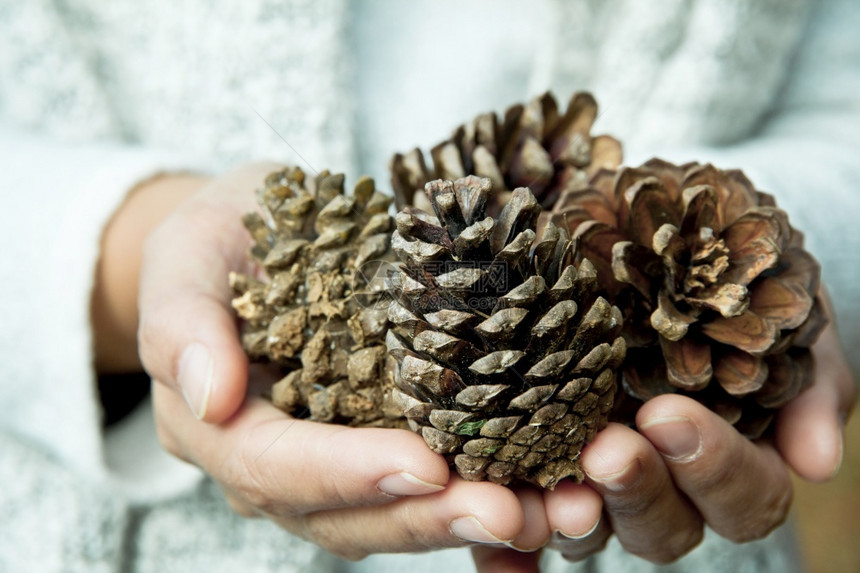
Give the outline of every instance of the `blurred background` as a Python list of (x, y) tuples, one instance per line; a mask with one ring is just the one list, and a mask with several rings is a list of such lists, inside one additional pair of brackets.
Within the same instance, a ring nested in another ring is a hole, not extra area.
[(810, 484), (795, 477), (796, 494), (795, 503), (795, 522), (801, 545), (800, 549), (810, 573), (860, 573), (860, 418), (855, 414), (847, 424), (846, 435), (847, 448), (844, 453), (842, 469), (834, 480), (826, 484)]

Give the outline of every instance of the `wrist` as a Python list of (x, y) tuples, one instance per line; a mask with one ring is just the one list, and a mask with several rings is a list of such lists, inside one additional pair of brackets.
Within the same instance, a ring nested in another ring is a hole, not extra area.
[(183, 201), (210, 181), (207, 177), (195, 175), (171, 175), (161, 175), (145, 181), (133, 188), (107, 224), (102, 235), (91, 306), (91, 318), (94, 335), (95, 367), (99, 373), (116, 373), (138, 371), (141, 367), (137, 352), (136, 334), (138, 322), (137, 300), (142, 246), (149, 233)]

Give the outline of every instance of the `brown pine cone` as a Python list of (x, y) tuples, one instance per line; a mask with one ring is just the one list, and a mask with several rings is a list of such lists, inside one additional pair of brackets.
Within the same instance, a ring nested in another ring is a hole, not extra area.
[(536, 244), (535, 224), (541, 208), (527, 188), (517, 188), (498, 218), (486, 217), (485, 206), (491, 194), (491, 180), (470, 176), (453, 182), (437, 180), (427, 184), (427, 193), (435, 216), (411, 207), (398, 213), (391, 245), (404, 265), (396, 290), (400, 301), (389, 308), (388, 348), (397, 361), (395, 379), (404, 413), (434, 451), (445, 455), (463, 478), (506, 484), (518, 478), (550, 489), (567, 476), (581, 482), (580, 450), (604, 427), (613, 404), (616, 374), (625, 352), (619, 311), (598, 295), (595, 269), (586, 259), (573, 266), (573, 246), (566, 233), (550, 223)]
[(391, 199), (375, 190), (373, 179), (361, 178), (350, 197), (344, 194), (344, 176), (324, 172), (310, 179), (297, 167), (270, 174), (257, 196), (261, 211), (249, 214), (243, 219), (254, 241), (250, 256), (266, 271), (268, 281), (232, 272), (229, 280), (236, 295), (232, 305), (244, 321), (242, 343), (252, 360), (277, 364), (286, 376), (272, 387), (272, 403), (289, 413), (317, 421), (366, 426), (403, 426), (405, 422), (390, 399), (392, 387), (391, 370), (384, 342), (387, 326), (387, 308), (390, 298), (385, 284), (378, 282), (385, 265), (395, 259), (389, 247), (393, 221), (388, 212)]
[(603, 285), (625, 315), (625, 336), (629, 349), (623, 375), (623, 388), (630, 397), (642, 401), (667, 392), (680, 392), (698, 399), (753, 438), (765, 431), (775, 411), (812, 381), (813, 367), (809, 348), (827, 321), (819, 295), (820, 265), (803, 247), (803, 236), (790, 225), (786, 213), (778, 208), (773, 197), (756, 190), (742, 172), (693, 163), (680, 166), (654, 159), (640, 167), (597, 173), (587, 189), (567, 192), (555, 206), (551, 219), (569, 229), (581, 242), (581, 254), (593, 262)]
[(430, 153), (434, 167), (428, 168), (422, 151), (417, 148), (406, 154), (396, 154), (389, 163), (398, 209), (411, 204), (429, 210), (423, 190), (427, 182), (436, 179), (454, 180), (470, 174), (490, 178), (494, 191), (486, 206), (487, 214), (497, 216), (510, 196), (510, 191), (518, 187), (528, 187), (543, 208), (550, 208), (565, 190), (584, 187), (592, 174), (602, 168), (615, 168), (621, 163), (622, 155), (621, 143), (608, 135), (592, 136), (590, 130), (597, 116), (597, 103), (590, 93), (580, 92), (573, 95), (566, 110), (562, 112), (550, 92), (536, 98), (526, 105), (518, 104), (507, 109), (502, 120), (493, 112), (481, 114), (468, 123), (457, 127), (451, 137), (433, 147)]

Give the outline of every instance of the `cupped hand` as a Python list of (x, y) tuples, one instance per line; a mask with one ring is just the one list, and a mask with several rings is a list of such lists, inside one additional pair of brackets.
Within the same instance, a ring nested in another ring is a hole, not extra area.
[(816, 383), (785, 407), (777, 418), (775, 441), (749, 442), (716, 415), (689, 399), (667, 395), (644, 404), (637, 416), (639, 432), (613, 424), (584, 450), (582, 461), (588, 477), (585, 484), (564, 483), (551, 492), (525, 488), (512, 491), (490, 483), (469, 483), (449, 476), (443, 459), (429, 451), (418, 436), (405, 431), (343, 428), (292, 419), (261, 400), (246, 397), (249, 367), (239, 343), (226, 277), (230, 270), (250, 271), (245, 254), (249, 243), (240, 215), (254, 208), (253, 191), (274, 165), (249, 166), (213, 182), (181, 204), (151, 235), (145, 247), (141, 276), (139, 349), (145, 367), (157, 381), (154, 392), (158, 432), (170, 452), (203, 468), (221, 485), (234, 508), (245, 515), (266, 515), (289, 530), (345, 557), (356, 558), (377, 551), (413, 551), (475, 543), (474, 556), (480, 571), (537, 571), (538, 548), (551, 546), (573, 561), (599, 551), (613, 531), (628, 551), (655, 562), (673, 561), (698, 544), (704, 523), (732, 541), (761, 538), (784, 520), (792, 496), (788, 468), (807, 480), (824, 481), (836, 472), (841, 458), (843, 424), (856, 398), (856, 387), (831, 326), (814, 348), (817, 359)]
[[(837, 338), (833, 325), (825, 330), (813, 349), (816, 360), (815, 383), (784, 407), (777, 416), (774, 439), (749, 441), (721, 418), (692, 399), (673, 395), (662, 396), (643, 404), (636, 416), (638, 431), (612, 423), (582, 452), (582, 464), (587, 476), (585, 484), (564, 483), (543, 494), (543, 516), (539, 530), (553, 532), (542, 540), (545, 546), (559, 550), (568, 560), (579, 561), (602, 549), (613, 532), (627, 551), (655, 563), (673, 562), (693, 549), (701, 541), (705, 524), (723, 537), (739, 543), (762, 538), (785, 521), (793, 497), (789, 470), (811, 482), (827, 481), (837, 473), (842, 459), (844, 424), (857, 399), (857, 386)], [(478, 547), (472, 551), (480, 571), (537, 572), (538, 553), (515, 554), (508, 548)]]
[(252, 272), (246, 257), (250, 239), (240, 220), (244, 213), (255, 208), (253, 191), (276, 165), (250, 165), (212, 182), (180, 204), (150, 235), (144, 248), (139, 297), (140, 320), (138, 343), (143, 364), (155, 381), (153, 395), (157, 432), (168, 452), (202, 468), (220, 485), (233, 509), (246, 516), (266, 516), (291, 532), (346, 558), (359, 558), (374, 552), (416, 551), (476, 543), (502, 543), (514, 540), (524, 527), (525, 517), (519, 498), (507, 488), (489, 483), (471, 483), (450, 477), (446, 461), (429, 450), (418, 435), (402, 430), (348, 428), (294, 419), (248, 392), (249, 366), (240, 344), (226, 277), (231, 270)]
[(347, 559), (358, 559), (372, 553), (419, 551), (477, 543), (500, 543), (515, 538), (524, 525), (523, 511), (516, 496), (508, 489), (494, 484), (466, 482), (449, 476), (445, 460), (430, 451), (419, 436), (405, 430), (352, 428), (291, 419), (262, 399), (251, 397), (229, 421), (216, 425), (203, 423), (195, 418), (179, 395), (165, 385), (154, 385), (156, 421), (162, 444), (170, 453), (204, 469), (220, 485), (233, 509), (246, 517), (267, 517), (287, 530)]

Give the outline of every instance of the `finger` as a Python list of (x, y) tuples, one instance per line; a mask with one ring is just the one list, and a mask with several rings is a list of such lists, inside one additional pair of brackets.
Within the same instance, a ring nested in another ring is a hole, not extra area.
[(569, 561), (580, 561), (603, 549), (612, 532), (607, 520), (602, 518), (603, 508), (603, 499), (594, 489), (584, 484), (576, 484), (570, 481), (563, 481), (556, 486), (555, 490), (544, 491), (544, 501), (548, 522), (554, 534), (550, 542), (550, 547), (557, 550)]
[(274, 166), (262, 165), (247, 168), (208, 186), (169, 216), (149, 237), (144, 247), (139, 300), (140, 316), (138, 347), (144, 367), (152, 377), (180, 391), (197, 417), (210, 422), (220, 422), (231, 416), (241, 403), (247, 379), (247, 360), (240, 345), (233, 311), (229, 305), (231, 296), (227, 279), (229, 271), (247, 267), (245, 255), (250, 238), (241, 223), (241, 214), (248, 209), (254, 186)]
[(400, 496), (419, 495), (440, 491), (448, 481), (448, 466), (444, 459), (427, 448), (420, 436), (409, 431), (377, 428), (361, 429), (291, 419), (262, 399), (249, 398), (245, 405), (233, 418), (221, 425), (204, 424), (194, 418), (178, 395), (167, 387), (155, 384), (153, 388), (154, 407), (159, 434), (168, 434), (161, 440), (170, 442), (175, 454), (200, 466), (219, 483), (252, 506), (269, 514), (296, 515), (333, 508), (388, 503)]
[(690, 398), (674, 395), (665, 395), (653, 399), (642, 406), (637, 415), (637, 424), (640, 431), (662, 454), (676, 484), (697, 507), (710, 527), (724, 537), (737, 543), (762, 538), (785, 520), (792, 497), (792, 485), (785, 465), (777, 452), (770, 444), (763, 442), (754, 443), (745, 438), (723, 419)]
[(359, 559), (371, 553), (412, 552), (478, 543), (496, 545), (511, 542), (523, 529), (525, 522), (523, 511), (515, 494), (509, 488), (488, 482), (468, 482), (454, 476), (444, 491), (428, 495), (404, 498), (382, 505), (316, 512), (302, 517), (274, 519), (288, 530), (316, 543), (331, 552), (349, 559)]
[(227, 488), (221, 487), (222, 491), (228, 504), (234, 512), (243, 517), (250, 518), (259, 518), (263, 515), (253, 507)]
[(671, 562), (688, 552), (702, 540), (703, 528), (699, 513), (676, 488), (661, 456), (645, 438), (634, 430), (618, 424), (609, 424), (582, 453), (582, 466), (587, 476), (587, 483), (603, 496), (604, 504), (611, 526), (622, 545), (629, 552), (656, 563)]
[(481, 545), (473, 545), (471, 550), (477, 573), (539, 573), (540, 552), (521, 552), (513, 549)]
[(511, 541), (510, 547), (520, 552), (534, 552), (543, 547), (550, 540), (551, 532), (546, 512), (542, 493), (533, 487), (525, 486), (514, 489), (514, 492), (523, 510), (525, 522), (522, 532)]
[(847, 416), (856, 399), (857, 389), (834, 328), (831, 324), (822, 334), (814, 346), (815, 370), (814, 384), (782, 408), (776, 419), (776, 445), (785, 460), (798, 475), (809, 481), (820, 482), (830, 479), (838, 472), (842, 460), (844, 444), (844, 427)]

